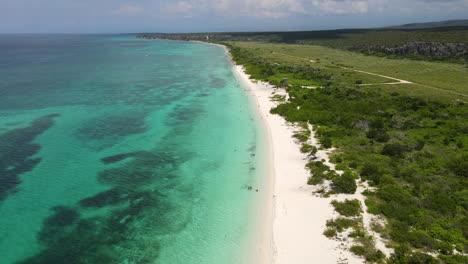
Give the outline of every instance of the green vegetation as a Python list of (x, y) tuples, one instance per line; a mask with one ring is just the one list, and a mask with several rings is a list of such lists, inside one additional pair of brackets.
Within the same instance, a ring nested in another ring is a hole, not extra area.
[(303, 143), (301, 146), (300, 151), (303, 153), (307, 153), (309, 157), (311, 157), (316, 158), (315, 154), (316, 155), (318, 151), (318, 150), (316, 146), (308, 145), (310, 144)]
[(331, 238), (333, 238), (337, 236), (337, 232), (335, 228), (331, 227), (330, 227), (326, 229), (323, 233), (326, 237)]
[(311, 176), (308, 181), (309, 186), (310, 185), (315, 185), (323, 183), (324, 179), (329, 180), (339, 176), (337, 174), (321, 161), (312, 161), (308, 163), (307, 163), (306, 167), (308, 168), (311, 174)]
[[(356, 189), (356, 178), (368, 181), (375, 191), (366, 191), (369, 212), (386, 216), (388, 224), (385, 228), (396, 251), (388, 263), (437, 263), (436, 258), (422, 252), (427, 251), (438, 255), (437, 259), (450, 263), (463, 263), (464, 258), (455, 252), (465, 253), (468, 246), (468, 182), (466, 176), (468, 169), (468, 109), (463, 101), (464, 97), (449, 92), (467, 93), (467, 70), (461, 70), (460, 65), (411, 61), (396, 64), (387, 58), (380, 66), (374, 63), (381, 58), (371, 57), (355, 64), (368, 67), (375, 66), (375, 71), (389, 76), (391, 72), (407, 70), (408, 65), (417, 66), (421, 64), (427, 65), (425, 72), (418, 77), (415, 70), (409, 70), (414, 81), (422, 76), (428, 76), (427, 85), (433, 85), (432, 80), (440, 71), (447, 72), (457, 80), (449, 80), (441, 75), (439, 82), (444, 79), (449, 83), (437, 90), (428, 89), (416, 98), (410, 93), (396, 93), (392, 85), (387, 85), (389, 91), (382, 91), (376, 87), (355, 85), (356, 79), (366, 82), (366, 78), (356, 78), (351, 82), (338, 78), (344, 69), (323, 67), (323, 59), (318, 63), (300, 63), (300, 53), (311, 49), (296, 45), (287, 46), (290, 56), (283, 56), (281, 62), (272, 50), (281, 49), (285, 45), (259, 44), (255, 48), (254, 43), (229, 45), (234, 61), (245, 66), (247, 73), (257, 80), (272, 81), (275, 85), (282, 86), (275, 81), (287, 75), (289, 85), (294, 79), (317, 84), (321, 87), (314, 89), (302, 88), (298, 85), (285, 86), (290, 98), (273, 109), (272, 113), (282, 115), (287, 121), (313, 124), (318, 138), (324, 147), (335, 146), (341, 153), (333, 158), (345, 172), (340, 176), (320, 161), (309, 162), (307, 166), (311, 172), (308, 184), (318, 184), (330, 179), (335, 192), (353, 193)], [(340, 218), (327, 223), (326, 235), (332, 237), (348, 228), (354, 228), (352, 235), (365, 250), (369, 239), (360, 229), (359, 220)], [(353, 249), (371, 262), (381, 261), (381, 253), (373, 249), (366, 253), (357, 247)], [(349, 56), (339, 51), (316, 47), (324, 51), (320, 58), (335, 58), (337, 53), (344, 59)], [(307, 140), (310, 134), (303, 131), (297, 137)], [(384, 69), (392, 65), (393, 69), (387, 73)], [(461, 80), (465, 80), (465, 84), (455, 84)], [(406, 90), (412, 90), (413, 86), (407, 85)], [(438, 91), (434, 95), (426, 91)], [(302, 150), (309, 150), (307, 146)]]
[(358, 228), (359, 226), (359, 220), (354, 219), (342, 218), (338, 218), (333, 220), (328, 220), (326, 224), (326, 227), (335, 229), (338, 233), (340, 233), (349, 228)]
[(347, 199), (343, 202), (339, 202), (335, 200), (331, 202), (337, 212), (344, 216), (348, 216), (348, 217), (360, 215), (361, 211), (361, 205), (359, 201), (355, 199), (356, 200), (349, 200)]
[(356, 180), (357, 177), (350, 172), (351, 171), (346, 171), (343, 175), (335, 177), (332, 179), (334, 187), (338, 192), (351, 194), (355, 193), (356, 189), (357, 189)]
[(362, 226), (362, 219), (353, 219), (340, 217), (326, 222), (327, 229), (324, 231), (324, 235), (330, 238), (337, 238), (339, 234), (349, 229), (354, 230), (348, 235), (353, 239), (355, 243), (350, 249), (351, 252), (359, 256), (363, 257), (369, 262), (375, 262), (380, 263), (384, 260), (385, 256), (381, 251), (376, 249), (375, 247), (373, 238), (371, 236), (367, 235)]
[(284, 102), (285, 100), (285, 96), (281, 95), (275, 95), (271, 97), (272, 102), (273, 101), (280, 102)]
[[(228, 42), (231, 52), (238, 52), (237, 58), (246, 57), (245, 61), (241, 59), (238, 63), (244, 65), (252, 63), (257, 64), (256, 67), (251, 67), (251, 71), (262, 64), (272, 63), (270, 70), (266, 67), (258, 70), (263, 70), (263, 75), (255, 73), (255, 79), (269, 81), (272, 76), (267, 74), (273, 70), (276, 80), (288, 75), (290, 84), (299, 81), (305, 86), (323, 86), (328, 82), (336, 82), (349, 87), (357, 87), (356, 81), (361, 81), (364, 86), (360, 86), (362, 91), (378, 91), (389, 94), (396, 93), (404, 95), (445, 102), (452, 102), (456, 100), (468, 101), (468, 68), (462, 65), (447, 63), (438, 63), (400, 59), (396, 60), (392, 59), (364, 55), (325, 47), (305, 45), (278, 44), (247, 42)], [(391, 85), (385, 84), (395, 82), (395, 80), (354, 71), (358, 70), (397, 78), (413, 82), (412, 84), (395, 84)], [(305, 76), (290, 74), (289, 70), (297, 72), (304, 69), (314, 73)], [(251, 61), (248, 56), (253, 57)], [(272, 65), (276, 63), (281, 65)]]

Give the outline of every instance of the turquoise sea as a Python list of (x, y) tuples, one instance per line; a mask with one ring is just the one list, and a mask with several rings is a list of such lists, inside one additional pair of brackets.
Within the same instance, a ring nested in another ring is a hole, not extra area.
[(255, 233), (254, 214), (261, 194), (254, 189), (261, 184), (258, 167), (262, 156), (258, 120), (247, 95), (233, 74), (223, 48), (199, 43), (136, 39), (130, 35), (0, 35), (0, 264), (42, 264), (173, 263), (216, 264), (243, 263), (253, 245), (251, 234)]

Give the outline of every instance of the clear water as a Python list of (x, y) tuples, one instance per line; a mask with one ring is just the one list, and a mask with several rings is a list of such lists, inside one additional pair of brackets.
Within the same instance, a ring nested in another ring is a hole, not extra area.
[(259, 157), (257, 121), (246, 94), (235, 78), (222, 48), (205, 44), (136, 39), (132, 36), (41, 35), (0, 35), (0, 248), (2, 264), (107, 263), (242, 263), (242, 254), (246, 252), (252, 220), (250, 214), (259, 194), (245, 188), (258, 184), (256, 169)]

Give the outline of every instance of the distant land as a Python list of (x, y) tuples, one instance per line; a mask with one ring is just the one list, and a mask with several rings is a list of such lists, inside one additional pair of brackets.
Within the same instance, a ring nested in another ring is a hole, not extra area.
[(324, 30), (306, 31), (251, 32), (196, 33), (176, 34), (142, 33), (136, 37), (150, 39), (155, 38), (177, 40), (193, 40), (214, 42), (239, 41), (296, 44), (315, 45), (350, 51), (359, 52), (364, 54), (394, 58), (406, 58), (418, 60), (441, 61), (465, 64), (468, 60), (468, 20), (451, 20), (449, 21), (409, 24), (393, 27), (381, 28)]
[(439, 21), (433, 22), (417, 23), (413, 23), (396, 26), (394, 27), (397, 28), (426, 28), (445, 27), (464, 26), (468, 26), (468, 19), (462, 19), (458, 20), (453, 20)]

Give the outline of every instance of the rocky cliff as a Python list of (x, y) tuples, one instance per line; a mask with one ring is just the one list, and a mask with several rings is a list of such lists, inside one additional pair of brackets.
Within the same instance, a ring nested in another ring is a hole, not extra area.
[(449, 43), (427, 42), (411, 42), (399, 47), (395, 47), (375, 46), (370, 48), (370, 50), (384, 53), (388, 55), (412, 55), (410, 54), (425, 56), (430, 57), (453, 58), (460, 58), (464, 57), (468, 55), (468, 45), (461, 43)]

